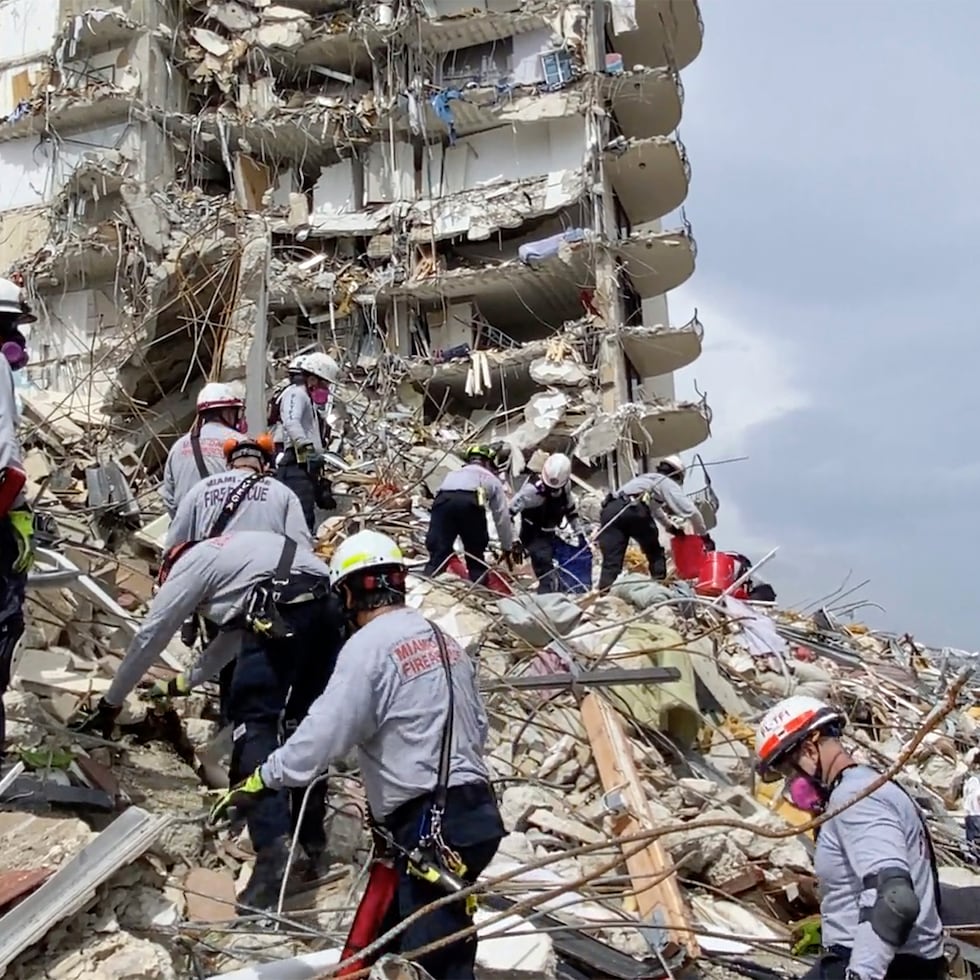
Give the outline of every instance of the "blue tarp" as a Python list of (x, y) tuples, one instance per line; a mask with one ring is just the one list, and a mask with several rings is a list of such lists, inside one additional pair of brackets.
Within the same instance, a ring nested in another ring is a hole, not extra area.
[(592, 577), (593, 555), (584, 538), (580, 537), (576, 544), (569, 544), (558, 537), (554, 546), (554, 558), (558, 566), (558, 572), (561, 589), (569, 593), (581, 593), (589, 591), (592, 586)]

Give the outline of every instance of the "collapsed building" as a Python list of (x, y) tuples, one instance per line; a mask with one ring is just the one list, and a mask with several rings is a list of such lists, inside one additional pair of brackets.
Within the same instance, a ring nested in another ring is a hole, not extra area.
[[(193, 395), (204, 378), (246, 382), (250, 425), (260, 429), (275, 364), (312, 344), (331, 350), (345, 369), (335, 409), (338, 514), (321, 529), (325, 555), (345, 530), (367, 524), (394, 536), (413, 561), (423, 553), (426, 501), (466, 439), (506, 436), (529, 460), (537, 449), (569, 451), (586, 513), (605, 487), (661, 455), (696, 448), (710, 433), (707, 402), (677, 396), (671, 375), (701, 353), (701, 323), (671, 324), (665, 295), (692, 275), (697, 248), (682, 208), (691, 171), (676, 131), (684, 101), (679, 72), (699, 54), (703, 29), (695, 0), (442, 0), (126, 2), (94, 9), (73, 0), (0, 1), (0, 267), (22, 278), (40, 320), (31, 331), (32, 362), (21, 384), (30, 497), (57, 525), (57, 543), (32, 575), (28, 622), (6, 708), (18, 762), (0, 785), (0, 970), (16, 980), (116, 980), (224, 976), (248, 980), (331, 976), (365, 876), (364, 793), (351, 773), (330, 773), (329, 875), (283, 894), (278, 929), (234, 911), (250, 855), (247, 838), (203, 831), (208, 789), (221, 786), (226, 748), (207, 691), (162, 714), (130, 697), (115, 742), (71, 734), (64, 726), (82, 700), (103, 694), (151, 592), (154, 557), (165, 522), (154, 486), (164, 451), (193, 415)], [(944, 884), (975, 883), (956, 810), (977, 749), (980, 693), (951, 669), (955, 656), (841, 620), (850, 603), (805, 614), (696, 595), (685, 581), (651, 584), (632, 560), (609, 597), (531, 596), (522, 574), (498, 597), (452, 578), (412, 579), (409, 599), (478, 658), (491, 724), (489, 758), (508, 833), (481, 894), (479, 973), (486, 980), (672, 977), (693, 965), (704, 976), (788, 977), (804, 972), (793, 930), (817, 908), (807, 819), (751, 777), (752, 724), (773, 701), (795, 692), (833, 699), (847, 708), (859, 757), (883, 768), (896, 767), (930, 819)], [(171, 676), (192, 654), (176, 639), (149, 679)], [(406, 960), (384, 960), (371, 976), (415, 980), (422, 974)], [(961, 962), (980, 963), (968, 929), (953, 942)], [(718, 503), (708, 483), (696, 500), (711, 525)]]
[(704, 398), (678, 397), (671, 374), (700, 354), (702, 327), (696, 317), (672, 326), (665, 296), (693, 273), (697, 247), (683, 210), (691, 169), (676, 131), (684, 98), (679, 73), (699, 52), (703, 26), (694, 0), (596, 3), (491, 0), (303, 1), (293, 6), (231, 1), (181, 4), (173, 15), (163, 4), (140, 0), (103, 8), (19, 0), (4, 4), (3, 96), (0, 267), (21, 274), (41, 320), (33, 330), (30, 382), (103, 413), (132, 465), (156, 466), (168, 441), (186, 428), (201, 379), (248, 380), (251, 424), (260, 426), (270, 362), (317, 342), (334, 350), (353, 368), (381, 371), (418, 389), (429, 422), (447, 409), (513, 438), (523, 447), (574, 450), (582, 478), (621, 479), (645, 459), (692, 448), (708, 437), (711, 415)]

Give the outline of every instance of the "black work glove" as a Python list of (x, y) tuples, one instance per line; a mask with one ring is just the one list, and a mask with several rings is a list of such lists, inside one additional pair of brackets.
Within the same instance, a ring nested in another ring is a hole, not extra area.
[(79, 712), (78, 719), (68, 727), (71, 731), (81, 734), (98, 735), (104, 739), (110, 739), (117, 719), (122, 710), (122, 706), (112, 706), (104, 698), (100, 698), (94, 709), (86, 708)]
[(684, 537), (686, 532), (681, 528), (675, 527), (672, 525), (667, 525), (666, 529), (672, 537)]
[(185, 621), (181, 628), (180, 635), (181, 642), (187, 647), (192, 648), (196, 643), (199, 633), (199, 621), (197, 616), (194, 616)]
[(515, 564), (520, 564), (525, 560), (526, 556), (525, 550), (522, 543), (519, 541), (515, 541), (510, 551), (511, 558)]
[(714, 551), (717, 549), (714, 541), (710, 534), (704, 533), (701, 537), (703, 543), (706, 551)]

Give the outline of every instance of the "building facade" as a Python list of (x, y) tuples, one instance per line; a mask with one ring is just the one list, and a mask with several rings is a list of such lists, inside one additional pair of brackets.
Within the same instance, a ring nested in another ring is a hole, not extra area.
[(686, 400), (674, 391), (673, 372), (699, 356), (703, 329), (696, 318), (672, 326), (665, 297), (693, 273), (697, 247), (683, 210), (691, 169), (676, 131), (684, 102), (680, 73), (700, 52), (703, 28), (696, 0), (295, 0), (286, 6), (251, 0), (126, 0), (100, 11), (75, 0), (0, 0), (0, 267), (22, 275), (41, 318), (33, 330), (31, 383), (57, 391), (92, 390), (131, 437), (131, 451), (148, 464), (187, 422), (193, 392), (204, 377), (249, 379), (251, 423), (259, 425), (272, 361), (314, 343), (326, 344), (356, 372), (380, 372), (412, 387), (430, 420), (450, 411), (488, 434), (509, 436), (523, 451), (563, 449), (574, 453), (581, 478), (601, 482), (622, 478), (654, 457), (690, 449), (709, 436), (710, 411), (703, 400)]

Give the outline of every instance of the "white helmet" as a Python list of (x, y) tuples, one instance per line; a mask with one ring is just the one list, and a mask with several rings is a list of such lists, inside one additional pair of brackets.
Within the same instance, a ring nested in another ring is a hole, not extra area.
[(673, 454), (665, 457), (661, 460), (660, 465), (668, 467), (676, 473), (682, 482), (686, 474), (686, 467), (680, 455)]
[(572, 463), (569, 457), (562, 453), (554, 453), (547, 458), (541, 470), (541, 479), (546, 486), (552, 489), (559, 489), (567, 485), (571, 475)]
[(0, 314), (14, 314), (25, 317), (23, 322), (34, 322), (37, 317), (30, 316), (22, 301), (23, 297), (22, 290), (15, 282), (5, 278), (0, 278)]
[(305, 370), (306, 354), (300, 354), (291, 359), (288, 363), (287, 368), (287, 373), (291, 374), (301, 372)]
[(227, 407), (236, 408), (242, 408), (244, 403), (231, 386), (223, 383), (215, 382), (209, 382), (203, 386), (197, 397), (196, 408), (198, 413), (208, 410)]
[(331, 585), (335, 587), (351, 574), (373, 568), (396, 566), (404, 568), (405, 562), (401, 550), (393, 539), (383, 534), (368, 529), (352, 535), (336, 549), (331, 559), (329, 568)]
[(324, 381), (335, 384), (339, 376), (339, 368), (335, 360), (324, 353), (315, 352), (305, 356), (300, 370), (312, 375)]
[(757, 771), (763, 778), (770, 773), (772, 766), (805, 739), (807, 735), (833, 722), (842, 723), (845, 717), (839, 710), (812, 696), (797, 695), (782, 700), (767, 711), (759, 725), (755, 741)]

